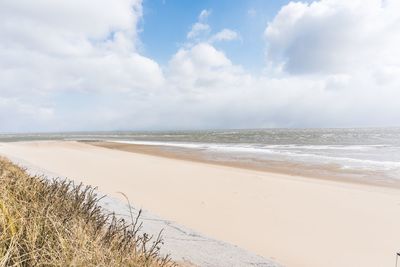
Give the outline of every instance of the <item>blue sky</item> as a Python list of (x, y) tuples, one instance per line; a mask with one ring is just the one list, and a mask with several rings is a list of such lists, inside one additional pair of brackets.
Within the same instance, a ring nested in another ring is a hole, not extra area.
[(261, 56), (265, 50), (265, 44), (263, 38), (263, 33), (268, 22), (272, 20), (281, 7), (290, 1), (274, 0), (248, 0), (244, 1), (234, 0), (198, 0), (194, 1), (174, 0), (144, 0), (143, 5), (143, 10), (144, 14), (141, 26), (142, 30), (140, 34), (141, 40), (143, 44), (142, 50), (145, 55), (155, 59), (161, 64), (166, 64), (170, 58), (186, 40), (186, 35), (202, 10), (211, 10), (211, 14), (208, 19), (208, 21), (214, 33), (219, 31), (226, 27), (236, 31), (240, 34), (241, 39), (234, 42), (228, 42), (216, 45), (218, 48), (223, 49), (228, 56), (234, 63), (242, 65), (249, 69), (256, 71), (262, 68), (265, 63), (265, 59)]

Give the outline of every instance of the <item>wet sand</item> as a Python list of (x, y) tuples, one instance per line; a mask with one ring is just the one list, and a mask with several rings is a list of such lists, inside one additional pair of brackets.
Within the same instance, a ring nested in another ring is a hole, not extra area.
[(317, 179), (328, 180), (347, 183), (354, 183), (362, 185), (369, 185), (400, 189), (400, 180), (392, 179), (385, 177), (381, 177), (382, 174), (372, 172), (349, 170), (344, 171), (338, 166), (334, 164), (316, 165), (308, 165), (291, 162), (285, 162), (269, 160), (252, 161), (234, 160), (229, 161), (222, 158), (215, 158), (209, 157), (209, 155), (198, 150), (181, 148), (164, 146), (131, 144), (103, 141), (82, 141), (85, 143), (96, 146), (130, 152), (163, 157), (174, 159), (219, 165), (244, 169), (289, 175), (294, 176), (300, 176)]

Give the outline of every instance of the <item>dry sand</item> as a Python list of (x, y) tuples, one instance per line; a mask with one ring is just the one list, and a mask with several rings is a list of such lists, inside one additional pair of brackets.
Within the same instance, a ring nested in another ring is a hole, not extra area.
[(88, 184), (97, 185), (101, 191), (114, 195), (118, 191), (126, 192), (132, 202), (167, 218), (178, 222), (215, 238), (230, 242), (264, 256), (272, 258), (287, 266), (352, 266), (395, 266), (395, 253), (400, 247), (400, 190), (368, 185), (322, 180), (222, 166), (108, 149), (75, 142), (25, 142), (21, 143), (0, 143), (0, 153), (19, 158), (48, 170)]

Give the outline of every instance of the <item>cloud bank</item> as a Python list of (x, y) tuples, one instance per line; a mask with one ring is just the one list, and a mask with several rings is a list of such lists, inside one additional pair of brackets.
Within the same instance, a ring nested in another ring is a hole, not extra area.
[(400, 107), (397, 100), (400, 96), (400, 5), (398, 0), (374, 0), (321, 0), (310, 3), (292, 2), (284, 6), (266, 26), (263, 34), (265, 45), (265, 68), (257, 75), (230, 60), (224, 52), (216, 47), (222, 41), (237, 41), (241, 34), (228, 28), (215, 32), (206, 20), (213, 13), (209, 10), (203, 10), (188, 32), (186, 41), (171, 58), (167, 66), (161, 66), (153, 59), (143, 56), (138, 49), (140, 42), (138, 24), (142, 17), (142, 2), (138, 0), (99, 0), (54, 2), (49, 0), (31, 2), (26, 0), (3, 0), (0, 4), (0, 131), (54, 131), (77, 130), (154, 129), (195, 129), (216, 128), (303, 127), (400, 126)]

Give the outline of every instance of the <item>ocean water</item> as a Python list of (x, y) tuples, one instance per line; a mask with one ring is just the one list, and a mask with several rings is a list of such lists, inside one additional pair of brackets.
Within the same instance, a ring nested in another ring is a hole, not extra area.
[(254, 162), (268, 166), (269, 161), (275, 162), (290, 163), (307, 166), (308, 168), (329, 166), (343, 173), (353, 173), (362, 174), (366, 177), (375, 176), (380, 179), (400, 179), (400, 128), (348, 128), (344, 129), (263, 129), (241, 130), (193, 131), (161, 132), (92, 132), (29, 134), (0, 134), (0, 142), (35, 140), (102, 140), (126, 143), (150, 145), (154, 145), (168, 149), (181, 149), (193, 151), (214, 160)]

